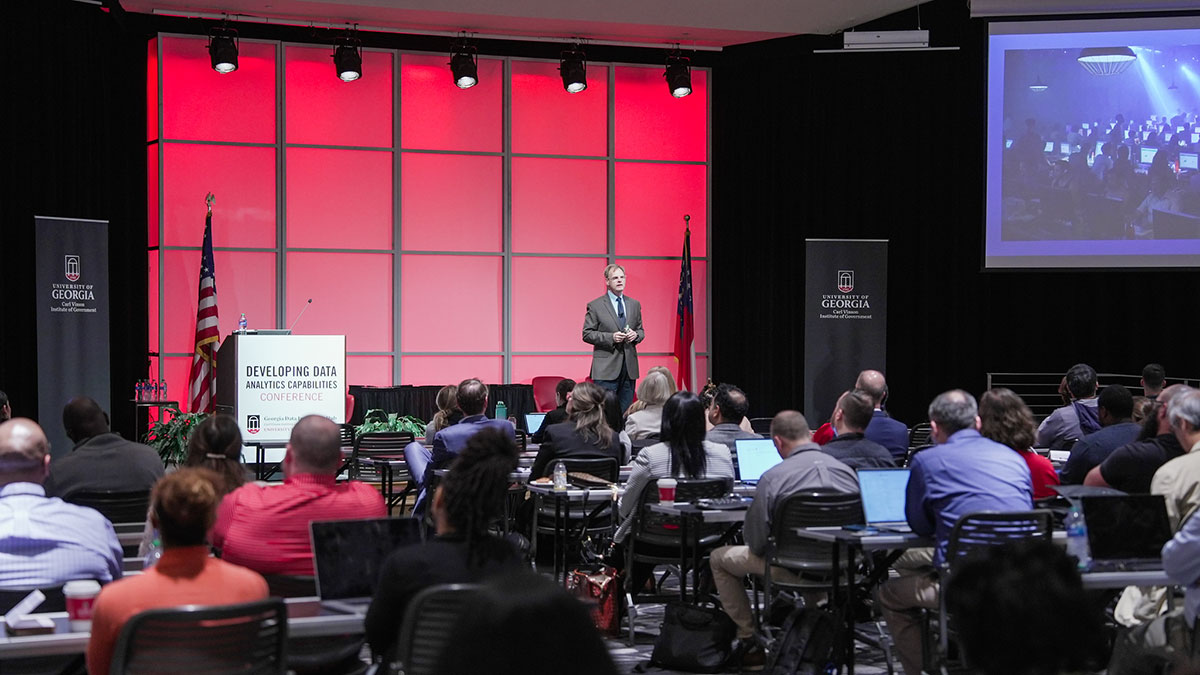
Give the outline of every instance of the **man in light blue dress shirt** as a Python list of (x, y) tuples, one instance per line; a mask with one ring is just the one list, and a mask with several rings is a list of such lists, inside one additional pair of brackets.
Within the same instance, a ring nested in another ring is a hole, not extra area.
[(74, 579), (93, 579), (105, 583), (121, 576), (122, 550), (111, 524), (103, 515), (93, 509), (66, 503), (58, 498), (47, 498), (42, 485), (49, 468), (49, 445), (43, 430), (33, 420), (19, 418), (0, 423), (0, 588), (16, 589), (57, 586)]

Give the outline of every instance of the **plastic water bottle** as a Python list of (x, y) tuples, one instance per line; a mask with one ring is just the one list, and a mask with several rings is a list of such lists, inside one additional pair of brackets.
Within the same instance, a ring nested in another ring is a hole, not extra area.
[(240, 317), (238, 321), (238, 331), (244, 333), (247, 329), (247, 321), (245, 313), (241, 313)]
[(144, 385), (143, 384), (144, 380), (138, 380), (135, 384), (135, 401), (142, 401), (144, 397), (143, 392)]
[(1067, 552), (1076, 558), (1079, 569), (1084, 570), (1089, 569), (1091, 561), (1087, 536), (1087, 529), (1084, 517), (1078, 504), (1072, 504), (1064, 523), (1067, 535)]
[(156, 531), (156, 535), (152, 542), (151, 546), (144, 562), (143, 569), (148, 569), (156, 565), (163, 555), (163, 550), (160, 539), (158, 537)]
[(506, 404), (502, 401), (497, 401), (495, 408), (495, 413), (494, 417), (498, 420), (506, 420), (508, 416), (507, 413), (507, 408)]
[(167, 399), (167, 381), (164, 379), (160, 381), (160, 397), (163, 401)]
[(566, 491), (568, 486), (567, 481), (567, 471), (565, 465), (562, 461), (557, 461), (554, 467), (553, 474), (553, 485), (555, 491)]

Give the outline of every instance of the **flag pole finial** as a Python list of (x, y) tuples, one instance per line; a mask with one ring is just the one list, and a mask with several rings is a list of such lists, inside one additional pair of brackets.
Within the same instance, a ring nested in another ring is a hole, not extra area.
[(206, 194), (205, 200), (208, 212), (211, 213), (213, 204), (215, 200), (215, 195), (210, 192)]

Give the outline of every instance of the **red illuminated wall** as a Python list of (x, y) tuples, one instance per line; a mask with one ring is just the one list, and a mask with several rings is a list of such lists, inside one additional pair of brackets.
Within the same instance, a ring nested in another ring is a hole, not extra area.
[[(462, 91), (452, 85), (446, 56), (366, 50), (361, 80), (345, 84), (334, 76), (329, 47), (241, 40), (239, 70), (224, 76), (211, 71), (204, 38), (162, 36), (151, 42), (148, 78), (150, 346), (154, 377), (166, 377), (172, 394), (183, 398), (194, 335), (199, 254), (204, 222), (204, 194), (215, 193), (213, 229), (221, 334), (231, 333), (243, 311), (252, 327), (288, 327), (312, 297), (296, 333), (346, 335), (350, 384), (441, 384), (476, 375), (487, 381), (527, 382), (536, 375), (587, 376), (591, 349), (580, 340), (584, 304), (604, 291), (602, 269), (611, 259), (626, 266), (630, 295), (643, 302), (647, 340), (640, 348), (643, 366), (675, 365), (671, 356), (684, 214), (691, 214), (698, 364), (702, 379), (707, 372), (708, 72), (693, 70), (693, 95), (679, 100), (668, 95), (660, 67), (589, 65), (589, 89), (575, 96), (564, 92), (555, 62), (480, 58), (480, 85)], [(510, 131), (504, 130), (506, 84), (510, 89)]]

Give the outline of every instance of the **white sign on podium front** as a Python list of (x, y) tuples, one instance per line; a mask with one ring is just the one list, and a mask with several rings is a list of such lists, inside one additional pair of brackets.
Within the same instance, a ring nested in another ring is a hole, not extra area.
[(344, 423), (346, 398), (345, 359), (345, 335), (247, 335), (240, 338), (237, 355), (237, 412), (244, 442), (251, 443), (285, 443), (290, 436), (291, 429), (300, 418), (311, 414), (323, 415), (338, 424)]

